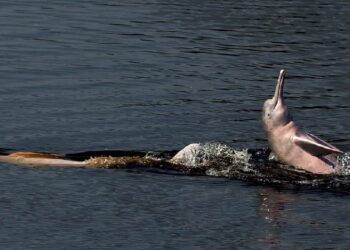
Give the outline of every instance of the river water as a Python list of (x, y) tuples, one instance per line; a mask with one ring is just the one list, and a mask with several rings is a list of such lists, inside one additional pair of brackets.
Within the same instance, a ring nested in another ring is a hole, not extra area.
[[(285, 93), (287, 104), (295, 120), (308, 130), (344, 150), (349, 152), (350, 94), (350, 1), (311, 0), (279, 1), (266, 0), (252, 1), (122, 0), (30, 1), (14, 0), (0, 2), (0, 69), (1, 147), (22, 150), (60, 152), (77, 152), (89, 150), (177, 150), (192, 142), (221, 142), (236, 148), (261, 148), (267, 146), (260, 120), (262, 103), (272, 95), (279, 70), (284, 67), (287, 71)], [(37, 169), (2, 164), (0, 171), (0, 246), (5, 249), (240, 249), (333, 248), (346, 249), (350, 243), (349, 195), (294, 187), (282, 189), (222, 178), (190, 176), (134, 171), (99, 169)]]

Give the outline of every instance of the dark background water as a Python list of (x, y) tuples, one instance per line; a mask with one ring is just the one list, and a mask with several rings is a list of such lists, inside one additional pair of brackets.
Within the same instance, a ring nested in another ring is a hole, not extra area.
[[(14, 1), (0, 2), (0, 67), (1, 147), (30, 150), (60, 152), (113, 149), (161, 150), (178, 149), (192, 142), (219, 141), (241, 149), (267, 146), (260, 122), (262, 102), (272, 95), (279, 68), (287, 69), (286, 96), (288, 105), (296, 121), (310, 131), (346, 150), (350, 149), (349, 123), (350, 71), (350, 2), (344, 1), (319, 0), (315, 1), (107, 1)], [(0, 246), (5, 249), (156, 249), (321, 248), (346, 248), (350, 243), (349, 196), (310, 190), (281, 190), (225, 179), (86, 169), (30, 169), (2, 164), (0, 171)]]

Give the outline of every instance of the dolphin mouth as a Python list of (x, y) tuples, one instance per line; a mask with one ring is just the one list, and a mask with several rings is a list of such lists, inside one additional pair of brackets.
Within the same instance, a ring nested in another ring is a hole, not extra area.
[(285, 76), (286, 74), (284, 69), (283, 69), (281, 70), (280, 71), (279, 76), (278, 78), (276, 87), (274, 95), (272, 101), (273, 99), (273, 103), (275, 107), (279, 102), (283, 102), (283, 92)]

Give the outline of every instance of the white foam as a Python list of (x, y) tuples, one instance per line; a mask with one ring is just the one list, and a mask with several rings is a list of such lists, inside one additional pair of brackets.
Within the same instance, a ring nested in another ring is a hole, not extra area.
[(342, 174), (346, 175), (350, 175), (350, 152), (347, 152), (342, 155), (337, 157), (338, 163), (343, 167)]
[(239, 169), (242, 171), (250, 171), (250, 162), (249, 164), (250, 154), (245, 150), (236, 150), (226, 145), (217, 143), (206, 143), (204, 144), (197, 143), (193, 144), (190, 144), (180, 151), (170, 160), (172, 163), (179, 164), (186, 166), (190, 168), (199, 168), (205, 170), (206, 175), (215, 176), (224, 176), (228, 177), (231, 176), (232, 171)]

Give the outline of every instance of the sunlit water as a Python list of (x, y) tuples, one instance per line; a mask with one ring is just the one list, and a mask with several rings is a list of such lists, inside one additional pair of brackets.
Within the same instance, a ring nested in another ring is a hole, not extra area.
[[(190, 143), (214, 141), (224, 143), (236, 149), (264, 148), (267, 144), (260, 123), (262, 102), (272, 95), (279, 68), (287, 69), (286, 100), (295, 121), (311, 132), (346, 151), (350, 150), (349, 124), (350, 66), (350, 5), (348, 1), (170, 1), (16, 1), (2, 1), (0, 8), (0, 67), (1, 147), (37, 151), (66, 152), (114, 149), (137, 150), (178, 150)], [(75, 169), (31, 169), (3, 164), (0, 170), (0, 214), (1, 222), (0, 245), (5, 249), (144, 249), (331, 248), (346, 249), (350, 242), (348, 194), (292, 187), (280, 189), (270, 186), (223, 178), (161, 174), (141, 170)]]

